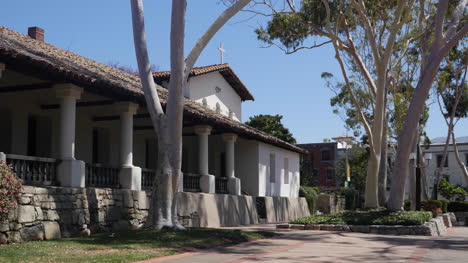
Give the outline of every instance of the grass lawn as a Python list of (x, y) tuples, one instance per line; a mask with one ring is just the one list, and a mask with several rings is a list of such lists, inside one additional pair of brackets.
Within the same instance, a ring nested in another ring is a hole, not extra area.
[(101, 233), (85, 237), (69, 238), (53, 241), (45, 241), (33, 242), (0, 246), (0, 262), (65, 262), (69, 263), (76, 262), (129, 262), (153, 258), (180, 253), (192, 248), (201, 249), (249, 241), (257, 239), (276, 236), (277, 234), (270, 232), (245, 232), (233, 230), (228, 230), (196, 228), (192, 228), (187, 231), (171, 232), (173, 231), (137, 231), (116, 233), (112, 235), (109, 233)]
[(343, 225), (420, 225), (432, 219), (432, 213), (425, 211), (414, 211), (392, 212), (385, 210), (370, 210), (366, 211), (345, 211), (334, 214), (327, 214), (310, 216), (310, 217), (301, 218), (291, 221), (292, 224), (320, 224)]

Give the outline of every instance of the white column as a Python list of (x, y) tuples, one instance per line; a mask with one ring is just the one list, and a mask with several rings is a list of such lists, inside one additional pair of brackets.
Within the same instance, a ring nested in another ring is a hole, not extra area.
[(75, 160), (75, 137), (76, 115), (76, 101), (81, 97), (82, 89), (74, 85), (70, 84), (60, 84), (55, 86), (56, 88), (56, 95), (60, 100), (60, 150), (59, 155), (62, 160)]
[(120, 113), (121, 134), (120, 141), (120, 155), (121, 169), (119, 175), (120, 183), (123, 189), (128, 189), (140, 191), (141, 189), (141, 168), (139, 167), (133, 166), (133, 117), (136, 113), (139, 105), (129, 102), (122, 102), (117, 104), (117, 109)]
[(226, 160), (225, 166), (226, 168), (226, 174), (228, 178), (228, 193), (232, 195), (241, 195), (241, 184), (240, 179), (235, 177), (235, 143), (237, 139), (237, 135), (230, 133), (226, 133), (221, 135), (225, 142)]
[(199, 166), (199, 174), (201, 175), (200, 180), (200, 187), (202, 192), (209, 193), (215, 193), (215, 175), (209, 175), (208, 146), (209, 141), (209, 137), (208, 137), (211, 132), (212, 128), (210, 126), (206, 126), (195, 126), (194, 131), (198, 136), (198, 142), (199, 152), (198, 156)]
[(0, 80), (2, 78), (3, 74), (3, 73), (5, 70), (5, 64), (4, 63), (0, 63)]
[(235, 177), (235, 143), (237, 139), (237, 135), (235, 134), (230, 133), (226, 133), (221, 135), (225, 143), (226, 159), (226, 166), (225, 164), (226, 170), (226, 175), (229, 179)]
[(118, 106), (120, 110), (121, 131), (120, 158), (122, 167), (133, 167), (133, 117), (136, 113), (138, 106), (137, 104), (129, 103), (120, 103)]
[(85, 166), (84, 162), (75, 159), (75, 140), (76, 118), (76, 101), (80, 98), (83, 91), (80, 87), (67, 83), (65, 84), (58, 84), (54, 86), (57, 98), (60, 98), (60, 117), (59, 150), (59, 156), (61, 160), (57, 170), (59, 183), (60, 182), (61, 186), (72, 187), (85, 187)]
[(209, 174), (208, 147), (209, 143), (209, 139), (208, 137), (211, 132), (212, 127), (208, 126), (195, 126), (194, 129), (195, 132), (198, 136), (198, 144), (199, 152), (198, 156), (199, 166), (199, 174), (202, 175), (207, 175)]

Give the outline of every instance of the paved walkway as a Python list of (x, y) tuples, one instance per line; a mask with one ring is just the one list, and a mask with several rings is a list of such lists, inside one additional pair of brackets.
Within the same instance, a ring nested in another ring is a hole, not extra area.
[[(447, 236), (435, 238), (431, 237), (409, 236), (394, 236), (344, 232), (286, 230), (278, 231), (284, 235), (275, 238), (260, 240), (227, 247), (182, 254), (169, 257), (146, 261), (146, 262), (183, 263), (208, 263), (223, 262), (227, 263), (260, 262), (296, 262), (300, 263), (307, 262), (406, 262), (414, 263), (419, 262), (448, 262), (453, 263), (460, 262), (468, 262), (468, 227), (451, 228)], [(247, 230), (275, 230), (270, 226), (256, 226), (240, 229)]]

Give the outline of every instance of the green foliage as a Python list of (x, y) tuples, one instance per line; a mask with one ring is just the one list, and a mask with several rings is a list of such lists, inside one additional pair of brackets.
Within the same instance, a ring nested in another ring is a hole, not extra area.
[(344, 224), (349, 225), (420, 225), (432, 219), (432, 215), (430, 212), (422, 211), (391, 212), (387, 210), (370, 210), (366, 211), (346, 211), (334, 214), (326, 214), (297, 219), (289, 222), (293, 224), (327, 224), (340, 225)]
[(404, 200), (404, 210), (406, 211), (410, 211), (411, 209), (411, 200)]
[(320, 190), (316, 187), (313, 187), (301, 186), (299, 192), (299, 196), (305, 198), (308, 204), (309, 210), (310, 210), (310, 214), (313, 215), (316, 213), (317, 209), (317, 201)]
[(245, 122), (245, 124), (267, 133), (282, 140), (292, 144), (296, 143), (295, 139), (289, 130), (289, 129), (285, 128), (281, 121), (284, 116), (278, 115), (256, 115), (249, 118), (249, 121)]
[[(348, 161), (350, 168), (350, 172), (351, 180), (350, 185), (355, 189), (361, 193), (364, 192), (365, 186), (365, 182), (367, 174), (368, 163), (370, 154), (368, 146), (362, 146), (355, 143), (348, 151)], [(336, 175), (341, 178), (342, 181), (346, 180), (346, 163), (344, 159), (340, 159), (336, 165)]]
[(461, 92), (460, 97), (455, 113), (455, 118), (464, 118), (468, 117), (468, 84), (464, 80), (464, 74), (466, 74), (468, 59), (468, 48), (458, 45), (450, 51), (448, 56), (445, 59), (443, 65), (440, 69), (437, 78), (436, 86), (438, 93), (442, 98), (443, 104), (447, 115), (450, 115), (453, 111), (453, 107), (457, 96), (457, 92)]
[(446, 213), (447, 212), (448, 202), (441, 200), (422, 200), (421, 203), (421, 209), (425, 211), (430, 211), (432, 212), (434, 217), (435, 217), (438, 215), (437, 210), (440, 209), (442, 213)]
[(358, 207), (359, 209), (360, 199), (360, 195), (359, 191), (356, 190), (351, 188), (343, 188), (337, 193), (340, 195), (345, 197), (345, 209), (348, 210), (356, 210)]
[(16, 205), (16, 200), (20, 195), (22, 188), (21, 181), (5, 162), (0, 161), (0, 218), (8, 214), (11, 209), (15, 208), (17, 204)]
[(468, 212), (468, 201), (453, 201), (448, 203), (447, 211), (450, 212)]
[(246, 232), (237, 230), (196, 228), (191, 228), (186, 231), (157, 231), (153, 230), (143, 231), (118, 232), (113, 235), (106, 233), (95, 234), (88, 237), (67, 238), (60, 240), (37, 242), (29, 242), (4, 246), (0, 246), (0, 262), (65, 262), (69, 263), (88, 262), (134, 262), (173, 254), (182, 253), (191, 249), (203, 249), (249, 241), (261, 238), (277, 236), (275, 233), (262, 231)]
[(439, 190), (441, 195), (445, 198), (452, 201), (461, 201), (465, 200), (465, 197), (468, 196), (468, 192), (461, 186), (455, 186), (451, 184), (444, 178), (440, 182), (438, 186), (438, 190)]

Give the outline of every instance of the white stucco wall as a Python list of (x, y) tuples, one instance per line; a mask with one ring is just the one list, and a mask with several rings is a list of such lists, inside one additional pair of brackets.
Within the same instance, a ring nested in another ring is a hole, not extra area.
[[(464, 178), (463, 174), (455, 156), (454, 150), (452, 145), (449, 145), (447, 157), (448, 159), (448, 167), (443, 167), (442, 171), (442, 175), (448, 177), (450, 184), (467, 186), (468, 185)], [(431, 186), (433, 184), (434, 176), (433, 178), (434, 173), (437, 168), (437, 155), (442, 155), (443, 151), (444, 145), (436, 145), (432, 144), (428, 149), (423, 149), (424, 153), (428, 153), (432, 154), (432, 158), (427, 164), (427, 173), (429, 176), (429, 180)], [(457, 144), (461, 161), (466, 165), (466, 154), (468, 154), (468, 144), (464, 143), (465, 144)]]
[(219, 72), (212, 72), (207, 74), (190, 78), (189, 82), (188, 97), (193, 100), (201, 104), (205, 97), (209, 109), (216, 110), (216, 104), (219, 103), (220, 107), (220, 113), (229, 117), (229, 111), (233, 112), (232, 118), (239, 121), (242, 121), (242, 114), (241, 105), (242, 101), (240, 97)]
[(247, 193), (250, 195), (259, 196), (259, 186), (258, 167), (259, 165), (258, 158), (259, 160), (258, 147), (259, 149), (258, 142), (250, 140), (238, 139), (235, 145), (235, 176), (241, 179), (241, 187), (242, 191)]
[[(300, 172), (299, 167), (300, 157), (298, 153), (292, 152), (275, 146), (262, 143), (259, 143), (258, 153), (259, 157), (258, 178), (259, 176), (259, 196), (277, 196), (298, 197), (298, 193), (300, 184)], [(274, 154), (275, 158), (275, 173), (276, 179), (274, 183), (271, 182), (270, 175), (270, 154)], [(284, 160), (286, 157), (289, 162), (289, 183), (285, 185), (284, 177), (285, 179)]]

